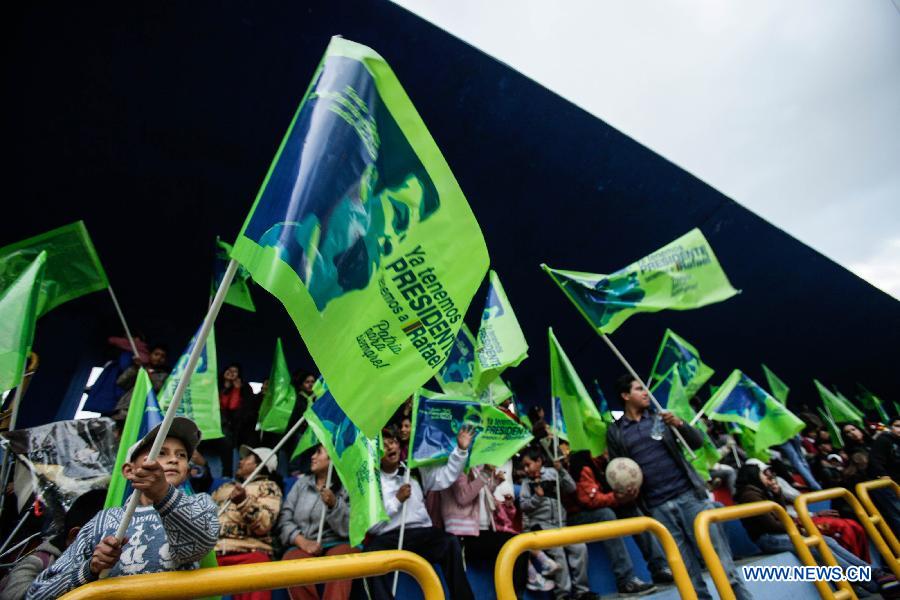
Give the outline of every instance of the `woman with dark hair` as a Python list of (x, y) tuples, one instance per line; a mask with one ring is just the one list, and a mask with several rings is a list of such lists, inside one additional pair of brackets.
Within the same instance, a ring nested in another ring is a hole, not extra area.
[(844, 444), (844, 449), (850, 456), (855, 452), (864, 452), (868, 454), (872, 446), (872, 438), (867, 432), (851, 423), (844, 423), (841, 428), (841, 434)]
[[(282, 558), (287, 560), (320, 556), (330, 556), (360, 552), (349, 545), (349, 505), (347, 495), (336, 472), (332, 472), (331, 486), (327, 488), (327, 473), (331, 462), (322, 444), (316, 446), (310, 464), (310, 473), (301, 476), (291, 489), (282, 506), (278, 521), (279, 538), (284, 546), (289, 548)], [(352, 580), (330, 581), (325, 585), (324, 598), (330, 600), (346, 600), (351, 593)], [(294, 587), (288, 590), (292, 600), (318, 600), (319, 596), (315, 585)], [(322, 532), (321, 541), (317, 541), (323, 511), (325, 516)]]
[(243, 406), (251, 404), (253, 393), (248, 383), (243, 381), (241, 366), (236, 363), (231, 363), (223, 371), (219, 381), (219, 394), (220, 416), (223, 438), (207, 442), (201, 450), (205, 456), (211, 455), (218, 456), (222, 464), (222, 476), (229, 476), (233, 473), (234, 457), (234, 450), (239, 447), (240, 436), (237, 430), (241, 427), (240, 414)]

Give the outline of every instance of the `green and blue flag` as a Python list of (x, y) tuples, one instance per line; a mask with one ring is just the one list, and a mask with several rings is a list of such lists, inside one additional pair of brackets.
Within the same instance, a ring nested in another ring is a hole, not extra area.
[(488, 289), (477, 340), (474, 380), (475, 391), (480, 394), (507, 368), (518, 366), (527, 356), (528, 346), (504, 289), (495, 271), (491, 270)]
[[(224, 299), (225, 303), (250, 312), (257, 312), (249, 288), (250, 274), (242, 264), (237, 270)], [(214, 255), (213, 268), (213, 277), (211, 295), (215, 293), (225, 274), (232, 250), (232, 246), (217, 237)]]
[(695, 347), (669, 329), (666, 330), (651, 371), (650, 386), (664, 378), (670, 369), (676, 368), (683, 386), (684, 393), (691, 399), (709, 379), (714, 374), (714, 370), (702, 362), (699, 353)]
[(476, 371), (476, 340), (464, 322), (460, 328), (449, 356), (441, 369), (435, 377), (443, 392), (452, 395), (460, 395), (483, 402), (498, 404), (513, 396), (513, 392), (500, 376), (496, 378), (488, 384), (486, 389), (480, 393), (476, 392), (474, 379)]
[[(175, 414), (192, 419), (201, 431), (204, 440), (218, 439), (224, 436), (221, 427), (215, 336), (214, 329), (211, 329), (197, 365)], [(197, 338), (195, 334), (164, 383), (158, 398), (161, 409), (165, 411), (171, 402), (178, 384), (186, 374), (186, 367)]]

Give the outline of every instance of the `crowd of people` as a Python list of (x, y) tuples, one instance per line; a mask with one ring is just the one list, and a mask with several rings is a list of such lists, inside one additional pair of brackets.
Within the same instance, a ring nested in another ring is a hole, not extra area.
[[(800, 413), (807, 426), (799, 436), (770, 450), (768, 462), (749, 457), (733, 434), (714, 422), (705, 422), (721, 456), (705, 480), (690, 463), (675, 432), (694, 450), (704, 443), (700, 430), (669, 412), (655, 413), (643, 385), (628, 375), (614, 382), (624, 414), (607, 428), (607, 452), (597, 457), (584, 450), (571, 452), (566, 441), (557, 439), (540, 406), (530, 407), (528, 418), (535, 440), (504, 466), (474, 465), (464, 471), (476, 431), (467, 425), (458, 431), (455, 448), (444, 465), (415, 468), (408, 479), (405, 464), (410, 445), (411, 401), (403, 405), (383, 429), (380, 480), (386, 521), (373, 526), (360, 546), (349, 542), (351, 504), (346, 490), (321, 444), (292, 459), (293, 440), (277, 455), (272, 450), (281, 435), (260, 432), (256, 426), (265, 388), (255, 394), (236, 363), (222, 370), (219, 389), (223, 439), (203, 441), (194, 422), (179, 417), (155, 462), (145, 462), (154, 431), (130, 448), (123, 472), (142, 500), (123, 543), (113, 537), (124, 509), (102, 509), (102, 499), (95, 491), (77, 500), (66, 517), (66, 527), (14, 566), (0, 586), (0, 598), (53, 598), (98, 578), (105, 569), (113, 576), (197, 568), (201, 559), (213, 551), (220, 566), (396, 549), (404, 521), (403, 547), (440, 566), (452, 599), (475, 598), (465, 570), (480, 563), (490, 568), (503, 544), (518, 533), (646, 515), (659, 521), (673, 534), (700, 600), (711, 600), (692, 527), (697, 513), (723, 503), (772, 500), (788, 508), (800, 492), (838, 486), (852, 488), (857, 482), (888, 476), (900, 482), (900, 417), (888, 423), (842, 424), (838, 444), (815, 414)], [(512, 580), (519, 598), (528, 589), (553, 593), (554, 598), (597, 599), (589, 581), (590, 561), (585, 543), (521, 554), (515, 562)], [(649, 582), (639, 578), (623, 538), (602, 541), (619, 594), (643, 595), (674, 579), (656, 538), (646, 533), (633, 537), (650, 574)], [(840, 565), (871, 565), (867, 535), (849, 508), (836, 501), (832, 509), (815, 514), (814, 519)], [(293, 600), (341, 600), (366, 591), (373, 599), (392, 598), (392, 575), (360, 581), (337, 581), (288, 589)], [(124, 393), (109, 415), (120, 424), (127, 414), (128, 398), (139, 366), (147, 367), (157, 391), (166, 379), (166, 348), (157, 345), (122, 370), (116, 381)], [(763, 553), (794, 551), (782, 522), (770, 515), (745, 519), (744, 528)], [(644, 478), (641, 487), (612, 490), (605, 476), (606, 464), (615, 457), (627, 457), (639, 464)], [(738, 599), (753, 598), (736, 569), (725, 530), (716, 524), (710, 536)], [(300, 371), (293, 377), (298, 399), (290, 422), (295, 422), (314, 398), (315, 375)], [(890, 489), (871, 495), (892, 529), (900, 532), (900, 502)], [(860, 584), (859, 595), (896, 587), (896, 579), (876, 568), (871, 581)], [(524, 422), (511, 398), (498, 406), (515, 421)], [(235, 600), (266, 600), (270, 591), (235, 594)], [(658, 421), (667, 425), (659, 436)]]

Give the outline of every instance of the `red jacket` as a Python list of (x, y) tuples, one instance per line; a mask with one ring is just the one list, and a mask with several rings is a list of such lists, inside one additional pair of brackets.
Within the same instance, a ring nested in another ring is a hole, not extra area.
[(586, 465), (580, 473), (576, 486), (576, 495), (578, 503), (583, 510), (588, 510), (600, 508), (610, 508), (618, 506), (618, 502), (613, 492), (604, 492), (603, 487), (596, 479), (591, 468)]

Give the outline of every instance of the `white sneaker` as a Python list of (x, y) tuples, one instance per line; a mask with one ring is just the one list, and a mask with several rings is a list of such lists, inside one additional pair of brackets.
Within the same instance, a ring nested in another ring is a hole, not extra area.
[(540, 559), (540, 563), (541, 575), (544, 577), (550, 577), (560, 571), (561, 567), (559, 563), (548, 557), (544, 556)]
[(534, 591), (543, 591), (545, 592), (553, 590), (555, 586), (554, 582), (544, 578), (542, 575), (535, 572), (532, 577), (530, 577), (526, 585), (527, 589)]

